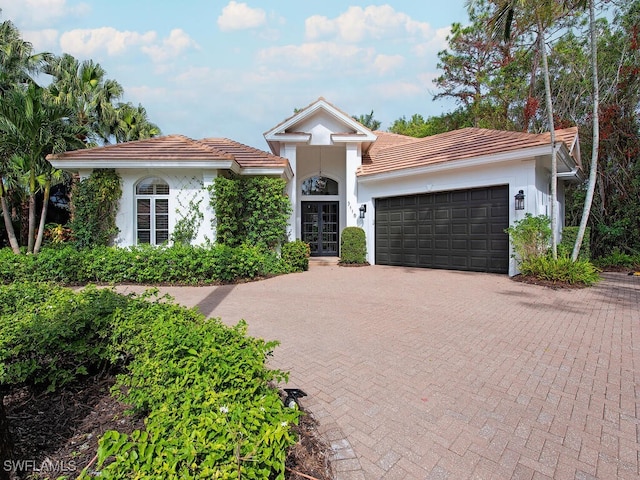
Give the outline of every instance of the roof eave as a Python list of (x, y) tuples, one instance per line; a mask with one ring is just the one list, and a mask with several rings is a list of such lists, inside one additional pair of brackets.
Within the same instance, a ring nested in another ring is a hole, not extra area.
[(47, 158), (54, 168), (71, 171), (91, 169), (111, 168), (118, 169), (161, 168), (173, 169), (196, 168), (230, 170), (235, 173), (239, 173), (241, 169), (239, 164), (234, 159), (222, 159), (218, 160), (200, 159), (179, 160), (175, 159), (157, 159), (153, 160), (145, 159), (127, 159), (115, 160), (99, 159), (95, 160), (62, 158), (55, 158)]
[(417, 175), (417, 174), (430, 173), (489, 164), (513, 161), (532, 160), (537, 156), (549, 154), (549, 146), (540, 146), (511, 152), (506, 152), (501, 154), (487, 155), (461, 160), (444, 161), (428, 165), (413, 167), (370, 174), (366, 174), (361, 171), (358, 174), (358, 181), (363, 183)]
[(240, 172), (241, 175), (264, 176), (277, 176), (289, 180), (293, 178), (293, 172), (289, 164), (285, 166), (279, 167), (250, 167), (242, 168)]

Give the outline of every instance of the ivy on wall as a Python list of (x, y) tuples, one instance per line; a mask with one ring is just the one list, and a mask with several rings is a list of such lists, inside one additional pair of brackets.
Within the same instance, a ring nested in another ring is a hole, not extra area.
[(119, 230), (116, 225), (116, 217), (118, 206), (122, 194), (121, 179), (114, 169), (95, 169), (89, 177), (75, 183), (72, 189), (71, 203), (72, 215), (70, 226), (73, 232), (73, 236), (78, 247), (84, 248), (111, 244)]
[(204, 217), (204, 215), (200, 209), (203, 198), (197, 198), (199, 195), (199, 191), (196, 191), (189, 200), (186, 206), (179, 195), (176, 199), (180, 207), (176, 209), (176, 213), (179, 217), (171, 234), (171, 241), (175, 244), (189, 245), (195, 238), (197, 234)]
[(215, 212), (214, 226), (216, 230), (216, 238), (218, 243), (234, 247), (245, 243), (270, 248), (274, 248), (287, 240), (287, 228), (292, 209), (289, 199), (285, 193), (286, 181), (280, 178), (262, 177), (236, 177), (228, 178), (220, 176), (216, 178), (213, 185), (209, 187), (211, 196), (211, 206)]

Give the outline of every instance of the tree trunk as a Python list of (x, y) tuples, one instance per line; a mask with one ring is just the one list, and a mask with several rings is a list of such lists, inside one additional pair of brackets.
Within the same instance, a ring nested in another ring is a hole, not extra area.
[(538, 26), (538, 36), (539, 48), (542, 56), (544, 76), (546, 104), (547, 105), (548, 119), (550, 133), (551, 153), (551, 217), (552, 239), (552, 248), (553, 258), (557, 260), (557, 233), (558, 223), (557, 200), (557, 158), (556, 139), (553, 112), (553, 108), (547, 53), (543, 34), (544, 30), (541, 20), (539, 16), (537, 20)]
[(4, 399), (4, 393), (0, 392), (0, 459), (2, 462), (0, 465), (0, 480), (9, 480), (9, 476), (10, 462), (13, 457), (13, 445), (9, 430), (8, 419), (7, 419), (3, 401)]
[(15, 254), (20, 254), (20, 250), (18, 241), (15, 232), (12, 221), (11, 214), (8, 204), (6, 196), (6, 192), (2, 183), (2, 179), (0, 177), (0, 208), (2, 208), (3, 216), (6, 230), (10, 245), (12, 249)]
[(48, 207), (51, 183), (48, 179), (45, 185), (43, 202), (40, 221), (39, 224), (37, 236), (35, 243), (34, 250), (34, 254), (37, 254), (40, 250), (43, 241), (46, 219), (48, 211)]
[(589, 178), (583, 211), (581, 220), (572, 254), (572, 261), (577, 261), (585, 233), (591, 209), (597, 178), (598, 161), (599, 151), (599, 86), (597, 56), (597, 34), (595, 26), (595, 13), (594, 0), (589, 0), (590, 24), (591, 55), (593, 90), (593, 129), (592, 152)]
[(35, 242), (36, 214), (36, 200), (35, 193), (30, 193), (28, 202), (29, 206), (28, 219), (28, 238), (27, 253), (33, 253), (34, 246)]

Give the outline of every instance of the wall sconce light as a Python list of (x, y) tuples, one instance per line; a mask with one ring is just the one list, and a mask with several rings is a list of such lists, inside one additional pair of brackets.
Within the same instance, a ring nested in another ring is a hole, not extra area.
[(524, 204), (525, 195), (523, 190), (519, 190), (519, 191), (515, 196), (515, 209), (518, 210), (524, 210), (525, 207)]
[(359, 208), (359, 217), (360, 219), (364, 219), (365, 218), (365, 214), (367, 209), (365, 204), (362, 204)]

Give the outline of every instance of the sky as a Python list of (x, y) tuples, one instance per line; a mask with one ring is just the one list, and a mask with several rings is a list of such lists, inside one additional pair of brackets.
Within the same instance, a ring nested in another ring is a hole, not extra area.
[(167, 0), (0, 0), (0, 19), (12, 21), (37, 52), (68, 53), (81, 60), (92, 59), (105, 69), (108, 77), (119, 82), (126, 92), (123, 101), (144, 105), (150, 119), (161, 128), (163, 134), (181, 134), (193, 138), (226, 137), (263, 150), (268, 148), (262, 134), (293, 114), (294, 109), (304, 107), (322, 97), (349, 115), (374, 114), (384, 131), (397, 119), (418, 113), (425, 117), (449, 111), (456, 107), (451, 101), (432, 101), (436, 91), (432, 80), (439, 75), (437, 52), (446, 48), (446, 38), (453, 22), (468, 23), (464, 0), (428, 1), (402, 0), (385, 2), (350, 0), (298, 1), (284, 0), (186, 0), (179, 2)]

